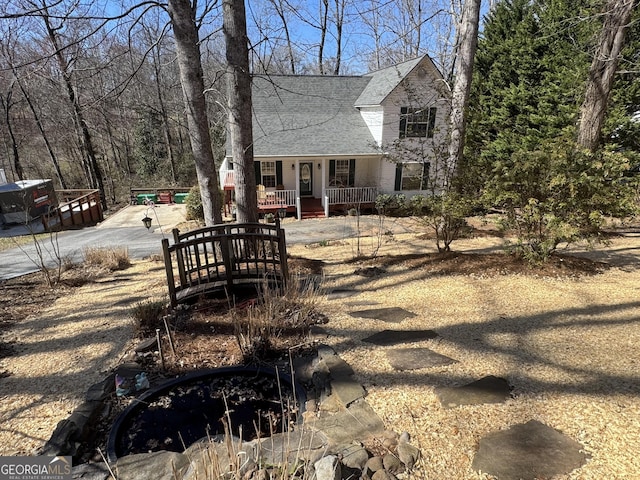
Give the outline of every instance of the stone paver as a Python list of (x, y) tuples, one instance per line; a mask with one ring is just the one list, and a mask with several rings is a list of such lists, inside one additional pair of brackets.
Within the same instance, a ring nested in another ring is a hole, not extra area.
[(506, 379), (493, 376), (486, 376), (479, 380), (460, 387), (439, 387), (435, 389), (435, 393), (444, 408), (451, 408), (463, 405), (475, 405), (493, 403), (502, 403), (511, 397), (511, 387)]
[(481, 439), (479, 449), (474, 458), (472, 466), (475, 470), (495, 476), (500, 480), (534, 480), (566, 474), (583, 465), (588, 457), (581, 451), (583, 447), (578, 443), (558, 431), (532, 419), (525, 424), (514, 425), (507, 430), (493, 432)]
[(417, 342), (436, 338), (438, 335), (435, 331), (431, 330), (384, 330), (363, 339), (364, 342), (371, 343), (378, 346), (388, 346), (406, 343)]
[(449, 365), (458, 361), (437, 353), (427, 348), (401, 348), (387, 351), (387, 358), (392, 367), (399, 371), (415, 370), (425, 368), (437, 367)]
[(363, 318), (379, 320), (394, 323), (399, 323), (408, 318), (416, 317), (416, 314), (399, 307), (391, 307), (387, 308), (383, 308), (362, 310), (350, 312), (351, 317)]

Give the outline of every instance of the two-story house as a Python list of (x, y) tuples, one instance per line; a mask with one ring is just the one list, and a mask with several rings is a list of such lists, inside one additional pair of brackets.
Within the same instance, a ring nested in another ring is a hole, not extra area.
[[(445, 139), (449, 107), (448, 89), (440, 73), (427, 55), (362, 76), (301, 76), (255, 75), (252, 84), (254, 153), (259, 208), (263, 211), (273, 211), (279, 208), (295, 211), (299, 219), (315, 210), (325, 215), (354, 206), (372, 205), (379, 193), (405, 193), (408, 197), (417, 193), (426, 193), (437, 179), (436, 164)], [(233, 190), (233, 170), (229, 151), (220, 171), (222, 188)]]

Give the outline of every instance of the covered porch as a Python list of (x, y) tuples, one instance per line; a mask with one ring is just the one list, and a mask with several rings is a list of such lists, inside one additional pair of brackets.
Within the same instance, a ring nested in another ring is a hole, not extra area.
[[(353, 208), (360, 210), (374, 208), (378, 192), (377, 186), (369, 185), (356, 185), (356, 178), (361, 182), (367, 182), (368, 178), (366, 162), (361, 162), (356, 175), (356, 159), (337, 160), (329, 159), (305, 160), (261, 160), (256, 160), (257, 201), (259, 214), (271, 213), (282, 216), (293, 214), (297, 219), (327, 217), (336, 213), (342, 214)], [(226, 194), (226, 201), (230, 207), (234, 197), (235, 181), (233, 169), (224, 164), (220, 171), (221, 182)]]

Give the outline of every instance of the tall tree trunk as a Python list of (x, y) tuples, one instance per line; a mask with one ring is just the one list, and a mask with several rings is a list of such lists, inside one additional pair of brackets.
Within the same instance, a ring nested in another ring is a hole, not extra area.
[(634, 0), (610, 0), (606, 6), (604, 23), (600, 34), (599, 43), (590, 68), (586, 89), (584, 101), (581, 107), (580, 118), (577, 135), (577, 142), (579, 146), (592, 151), (596, 150), (600, 144), (602, 127), (606, 114), (608, 101), (618, 63), (618, 58), (624, 45), (624, 38), (626, 29), (630, 21), (634, 5)]
[(226, 44), (227, 72), (228, 115), (234, 168), (237, 216), (238, 222), (258, 222), (256, 183), (253, 152), (252, 118), (251, 78), (249, 69), (248, 42), (246, 27), (246, 17), (244, 0), (223, 0), (223, 27)]
[(445, 181), (446, 186), (450, 186), (453, 179), (457, 172), (457, 168), (463, 153), (466, 122), (466, 110), (468, 106), (475, 54), (477, 47), (480, 6), (482, 0), (466, 0), (463, 7), (459, 30), (459, 44), (454, 66), (455, 78), (452, 95), (450, 118), (450, 139)]
[(292, 40), (290, 35), (289, 26), (286, 18), (285, 11), (285, 7), (286, 3), (282, 0), (270, 0), (270, 2), (273, 6), (282, 23), (282, 26), (284, 30), (287, 47), (289, 58), (289, 63), (290, 73), (295, 76), (296, 73), (296, 65)]
[(98, 189), (100, 193), (101, 201), (103, 208), (107, 209), (106, 197), (104, 188), (103, 177), (96, 155), (91, 134), (85, 120), (83, 111), (74, 87), (70, 70), (69, 64), (63, 54), (58, 39), (57, 28), (54, 28), (51, 23), (47, 7), (43, 4), (41, 11), (41, 16), (45, 25), (48, 37), (54, 50), (54, 55), (60, 69), (62, 78), (66, 89), (69, 102), (72, 108), (74, 121), (79, 138), (84, 160), (85, 170), (88, 176), (88, 181), (90, 188)]
[(45, 144), (46, 148), (55, 170), (59, 182), (62, 189), (68, 189), (58, 161), (48, 137), (44, 128), (44, 126), (27, 90), (21, 81), (13, 64), (12, 63), (11, 67), (19, 87), (25, 99), (34, 118), (36, 124)]
[(329, 9), (328, 0), (321, 0), (320, 5), (320, 33), (321, 35), (318, 52), (318, 66), (320, 75), (325, 75), (324, 66), (324, 49), (326, 41), (326, 37), (328, 28), (328, 13)]
[(154, 49), (153, 55), (154, 73), (156, 90), (163, 126), (164, 139), (171, 171), (171, 178), (174, 185), (177, 183), (176, 173), (175, 156), (173, 151), (172, 138), (169, 121), (169, 117), (165, 105), (161, 84), (160, 55), (158, 50), (160, 45), (156, 45)]
[(345, 0), (335, 0), (335, 6), (336, 10), (335, 14), (336, 30), (336, 61), (334, 69), (334, 75), (339, 75), (340, 71), (341, 64), (342, 46), (342, 35), (344, 20)]
[(198, 30), (195, 19), (195, 11), (189, 0), (168, 0), (168, 10), (173, 28), (176, 46), (176, 51), (185, 105), (189, 135), (201, 194), (206, 226), (222, 223), (221, 202), (217, 175), (212, 148), (204, 92), (204, 82), (199, 43)]
[(10, 111), (13, 104), (11, 99), (12, 97), (12, 91), (13, 85), (11, 85), (10, 89), (7, 93), (6, 98), (0, 96), (0, 102), (5, 112), (5, 121), (11, 142), (11, 149), (13, 157), (13, 169), (16, 177), (20, 180), (24, 180), (24, 172), (20, 160), (19, 151), (12, 123)]

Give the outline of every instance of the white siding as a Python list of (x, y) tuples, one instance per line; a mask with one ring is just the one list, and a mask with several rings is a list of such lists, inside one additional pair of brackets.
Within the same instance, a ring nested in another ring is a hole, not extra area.
[[(436, 75), (429, 71), (432, 67), (427, 62), (423, 62), (395, 88), (383, 103), (384, 117), (382, 139), (383, 150), (391, 153), (391, 146), (399, 137), (400, 113), (402, 107), (437, 107), (434, 138), (411, 138), (402, 140), (410, 144), (421, 145), (424, 156), (432, 165), (430, 171), (432, 175), (439, 170), (438, 165), (443, 161), (442, 152), (446, 151), (443, 144), (447, 137), (447, 131), (449, 108), (450, 103), (447, 97), (445, 83)], [(387, 193), (393, 192), (395, 187), (395, 163), (382, 160), (379, 185), (381, 190)], [(406, 161), (411, 159), (405, 157)]]
[(375, 107), (363, 107), (360, 109), (360, 113), (371, 133), (375, 141), (377, 146), (381, 146), (383, 142), (384, 110), (382, 106), (377, 106)]

